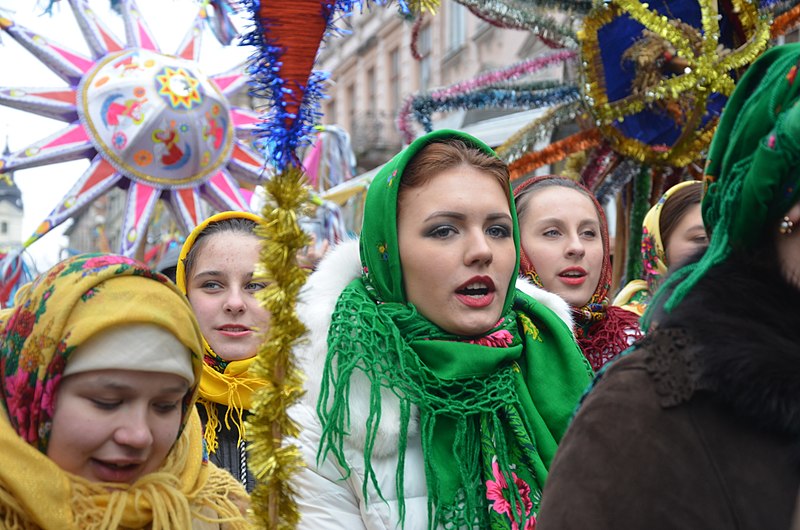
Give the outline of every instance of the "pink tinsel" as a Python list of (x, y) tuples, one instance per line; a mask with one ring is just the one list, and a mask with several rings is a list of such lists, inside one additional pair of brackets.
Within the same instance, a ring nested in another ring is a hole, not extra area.
[[(543, 57), (523, 61), (505, 68), (480, 74), (474, 78), (458, 83), (442, 89), (432, 91), (429, 96), (432, 100), (443, 99), (472, 91), (505, 81), (509, 81), (532, 73), (555, 64), (562, 63), (577, 57), (578, 51), (567, 50), (553, 53)], [(407, 97), (398, 113), (396, 121), (397, 126), (403, 135), (406, 143), (412, 142), (415, 137), (409, 122), (409, 117), (414, 100), (418, 95)]]
[(432, 91), (430, 95), (432, 99), (444, 98), (471, 91), (504, 81), (512, 80), (530, 74), (547, 67), (573, 59), (577, 56), (577, 51), (571, 50), (556, 52), (546, 56), (520, 62), (503, 69), (487, 72), (469, 80), (455, 84), (443, 89)]

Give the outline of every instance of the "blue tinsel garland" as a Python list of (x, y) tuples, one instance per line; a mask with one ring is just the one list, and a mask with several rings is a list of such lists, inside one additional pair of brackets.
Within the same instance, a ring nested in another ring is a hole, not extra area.
[[(256, 144), (277, 172), (283, 171), (290, 164), (299, 165), (297, 154), (299, 149), (310, 144), (315, 125), (321, 119), (320, 101), (324, 96), (324, 82), (330, 75), (317, 71), (312, 73), (306, 86), (299, 88), (304, 93), (297, 115), (287, 112), (285, 102), (281, 95), (291, 92), (281, 74), (281, 57), (284, 50), (279, 42), (271, 42), (265, 38), (265, 21), (259, 17), (260, 0), (242, 0), (242, 4), (249, 12), (253, 21), (253, 30), (242, 38), (241, 45), (255, 47), (257, 51), (250, 57), (248, 72), (251, 77), (251, 95), (265, 99), (270, 102), (264, 121), (258, 125), (254, 134), (257, 138)], [(384, 5), (388, 0), (329, 0), (320, 2), (321, 13), (326, 23), (326, 34), (335, 30), (334, 25), (339, 16), (349, 14), (358, 9), (362, 10), (371, 4)], [(401, 12), (408, 13), (409, 7), (405, 0), (398, 0), (398, 7)], [(286, 128), (288, 122), (293, 124)]]
[(432, 98), (426, 95), (415, 96), (412, 105), (412, 113), (414, 118), (428, 132), (433, 130), (432, 115), (436, 112), (445, 112), (460, 109), (502, 108), (533, 109), (575, 101), (580, 98), (580, 92), (576, 86), (567, 85), (561, 87), (536, 91), (528, 91), (512, 89), (481, 89), (468, 93), (454, 95), (446, 98)]

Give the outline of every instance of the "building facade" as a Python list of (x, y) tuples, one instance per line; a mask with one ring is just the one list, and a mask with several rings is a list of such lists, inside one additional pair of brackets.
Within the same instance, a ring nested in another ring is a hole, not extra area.
[[(376, 7), (346, 19), (351, 31), (349, 35), (331, 36), (319, 56), (316, 68), (331, 73), (331, 83), (327, 90), (329, 98), (323, 102), (323, 123), (340, 125), (349, 132), (361, 173), (385, 162), (402, 147), (402, 140), (395, 123), (396, 116), (406, 97), (469, 79), (483, 72), (501, 68), (538, 55), (549, 49), (528, 32), (497, 28), (473, 15), (466, 7), (451, 0), (444, 0), (434, 16), (426, 15), (419, 27), (399, 16), (394, 7)], [(480, 120), (511, 112), (487, 109), (455, 113), (446, 120), (450, 126), (460, 128)], [(555, 66), (539, 72), (540, 79), (562, 80), (565, 74), (562, 66)], [(418, 60), (412, 54), (412, 42), (416, 47)]]
[[(22, 222), (24, 210), (21, 191), (16, 184), (13, 172), (5, 173), (0, 172), (0, 250), (5, 250), (19, 248), (22, 244)], [(10, 152), (7, 140), (3, 154), (7, 156)]]

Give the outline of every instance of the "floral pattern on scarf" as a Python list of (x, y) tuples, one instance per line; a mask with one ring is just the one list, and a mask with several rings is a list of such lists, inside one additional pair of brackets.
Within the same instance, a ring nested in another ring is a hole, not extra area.
[[(46, 452), (55, 410), (55, 396), (69, 357), (80, 342), (75, 340), (73, 330), (65, 329), (73, 312), (81, 306), (87, 311), (96, 313), (109, 312), (104, 296), (105, 291), (115, 291), (111, 281), (115, 277), (138, 276), (157, 282), (161, 289), (170, 289), (180, 305), (182, 297), (166, 277), (152, 271), (139, 262), (122, 256), (87, 254), (62, 261), (22, 290), (16, 306), (7, 310), (0, 348), (0, 381), (2, 385), (2, 396), (9, 419), (16, 432), (28, 443)], [(194, 394), (190, 392), (184, 405), (185, 411)], [(141, 288), (147, 292), (150, 286), (144, 281)], [(174, 307), (153, 311), (157, 313), (175, 308)], [(89, 336), (84, 329), (83, 338)]]

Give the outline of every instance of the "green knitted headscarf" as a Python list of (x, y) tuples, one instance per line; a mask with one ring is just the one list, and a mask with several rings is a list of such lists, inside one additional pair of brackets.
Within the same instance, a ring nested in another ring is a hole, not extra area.
[[(663, 308), (669, 312), (682, 301), (685, 296), (709, 269), (726, 260), (734, 248), (747, 250), (755, 247), (765, 232), (784, 215), (800, 197), (800, 108), (797, 104), (800, 94), (800, 81), (797, 77), (800, 60), (800, 43), (774, 47), (766, 52), (750, 66), (737, 85), (725, 108), (711, 144), (705, 171), (706, 192), (702, 204), (704, 222), (711, 235), (710, 245), (701, 260), (680, 269), (667, 280), (657, 294), (655, 300), (669, 296)], [(645, 325), (649, 324), (651, 313), (649, 309), (645, 316)], [(660, 304), (650, 304), (651, 309)]]
[[(511, 277), (502, 317), (497, 326), (482, 337), (462, 337), (449, 334), (419, 314), (415, 307), (406, 301), (397, 236), (397, 202), (399, 185), (408, 162), (427, 144), (456, 139), (491, 156), (496, 156), (488, 146), (463, 132), (440, 130), (419, 138), (384, 166), (368, 189), (360, 247), (364, 273), (344, 290), (337, 301), (328, 336), (328, 355), (318, 408), (324, 431), (318, 457), (331, 453), (342, 467), (350, 471), (343, 448), (352, 422), (362, 422), (366, 426), (364, 496), (369, 500), (367, 490), (370, 483), (383, 498), (371, 461), (382, 410), (381, 389), (400, 398), (401, 420), (396, 481), (401, 521), (405, 516), (404, 491), (405, 480), (417, 482), (424, 477), (404, 477), (404, 458), (408, 441), (408, 426), (415, 406), (418, 410), (428, 496), (428, 526), (532, 529), (541, 493), (555, 449), (581, 396), (591, 379), (591, 371), (566, 325), (550, 309), (513, 288), (516, 273)], [(350, 416), (351, 377), (357, 369), (370, 380), (370, 412), (368, 418)], [(519, 231), (509, 188), (515, 247), (519, 254)]]

